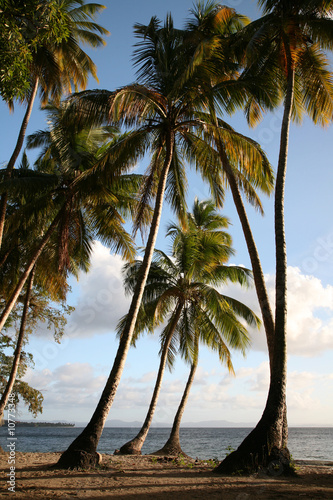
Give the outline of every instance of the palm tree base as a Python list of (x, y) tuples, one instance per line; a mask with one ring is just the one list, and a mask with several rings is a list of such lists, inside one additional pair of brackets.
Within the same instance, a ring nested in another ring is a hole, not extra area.
[(287, 476), (296, 475), (295, 470), (292, 464), (289, 451), (287, 448), (281, 449), (273, 448), (270, 455), (267, 455), (260, 457), (259, 450), (257, 452), (241, 450), (236, 450), (226, 457), (213, 471), (214, 473), (223, 474), (232, 474), (247, 475), (261, 470), (271, 476)]
[(156, 451), (156, 452), (151, 453), (151, 455), (155, 455), (177, 457), (181, 457), (192, 460), (192, 457), (188, 456), (181, 448), (179, 444), (171, 441), (167, 441), (167, 442), (161, 449)]
[(222, 474), (235, 474), (244, 475), (254, 473), (260, 470), (272, 476), (286, 476), (295, 475), (295, 470), (292, 461), (290, 453), (287, 447), (279, 448), (276, 446), (271, 446), (268, 450), (267, 441), (267, 433), (263, 432), (262, 426), (257, 426), (244, 440), (238, 448), (224, 459), (214, 470), (215, 473)]
[(100, 453), (96, 452), (87, 452), (83, 450), (66, 450), (61, 456), (58, 462), (54, 466), (54, 468), (67, 469), (88, 469), (94, 467), (102, 463), (102, 457)]
[(114, 454), (117, 455), (142, 455), (141, 451), (142, 445), (138, 445), (135, 441), (130, 441), (126, 443), (118, 450), (115, 450)]

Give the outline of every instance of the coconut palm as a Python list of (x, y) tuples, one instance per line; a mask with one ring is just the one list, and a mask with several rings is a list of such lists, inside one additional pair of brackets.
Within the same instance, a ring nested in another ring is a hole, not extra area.
[[(199, 358), (199, 341), (210, 348), (217, 352), (221, 361), (227, 364), (228, 369), (230, 373), (234, 373), (229, 351), (225, 343), (224, 336), (216, 335), (211, 335), (211, 325), (201, 320), (205, 318), (199, 317), (192, 329), (194, 337), (192, 344), (192, 349), (188, 351), (188, 344), (184, 342), (185, 351), (182, 355), (191, 366), (189, 374), (181, 400), (176, 413), (168, 440), (163, 447), (153, 454), (166, 455), (186, 455), (181, 448), (179, 432), (182, 417), (189, 398), (191, 388), (194, 380)], [(195, 203), (193, 210), (193, 220), (191, 226), (195, 233), (198, 233), (199, 228), (203, 230), (203, 236), (210, 232), (216, 223), (215, 217), (211, 218), (211, 207), (207, 203), (203, 211), (203, 206)], [(202, 261), (207, 262), (204, 256), (203, 260), (198, 262), (199, 273)], [(212, 271), (214, 274), (214, 266), (213, 264)], [(229, 267), (227, 271), (232, 271)], [(217, 231), (215, 227), (214, 233)]]
[[(184, 197), (185, 189), (184, 168), (181, 152), (182, 138), (188, 134), (194, 112), (197, 108), (195, 85), (188, 79), (182, 82), (186, 63), (182, 41), (182, 33), (174, 28), (172, 19), (169, 15), (163, 27), (156, 18), (152, 18), (148, 26), (136, 25), (135, 32), (140, 39), (136, 52), (136, 63), (139, 67), (138, 75), (139, 83), (127, 86), (115, 92), (101, 91), (88, 92), (71, 101), (76, 111), (80, 109), (83, 100), (84, 105), (88, 104), (90, 119), (94, 122), (102, 122), (110, 119), (137, 129), (137, 136), (141, 141), (143, 153), (150, 151), (151, 161), (147, 175), (147, 179), (142, 188), (142, 204), (155, 197), (155, 208), (142, 265), (114, 363), (110, 375), (95, 411), (88, 425), (60, 458), (59, 466), (68, 467), (76, 467), (81, 464), (81, 459), (86, 456), (96, 460), (97, 445), (116, 392), (130, 345), (139, 308), (153, 253), (161, 216), (165, 191), (173, 207), (179, 213), (184, 213)], [(137, 222), (141, 217), (141, 210), (138, 211)], [(87, 115), (87, 109), (82, 115)]]
[[(10, 394), (14, 385), (20, 366), (22, 349), (29, 333), (31, 333), (31, 324), (36, 324), (36, 318), (43, 319), (42, 309), (48, 310), (47, 298), (55, 302), (64, 302), (69, 288), (67, 281), (68, 272), (78, 277), (78, 269), (88, 270), (89, 264), (89, 254), (81, 249), (89, 243), (84, 236), (78, 241), (74, 234), (74, 240), (68, 243), (71, 265), (59, 272), (59, 262), (55, 237), (47, 246), (32, 269), (26, 284), (24, 295), (18, 299), (23, 302), (23, 307), (18, 335), (8, 376), (2, 374), (3, 382), (3, 390), (0, 405), (0, 419), (1, 419)], [(12, 286), (17, 279), (29, 256), (29, 252), (39, 234), (39, 228), (34, 224), (22, 224), (10, 237), (5, 239), (5, 244), (10, 244), (10, 250), (3, 265), (0, 269), (0, 278), (3, 286), (1, 295), (2, 300), (6, 301), (6, 295), (10, 294)], [(20, 199), (15, 196), (15, 206), (29, 203), (29, 194), (33, 204), (36, 199), (36, 192), (28, 193)], [(28, 167), (26, 155), (24, 155), (20, 169), (25, 171)], [(9, 213), (13, 207), (9, 204)], [(69, 240), (73, 236), (69, 233)], [(27, 332), (27, 323), (29, 327)]]
[[(109, 34), (107, 30), (94, 22), (96, 15), (105, 7), (95, 3), (85, 4), (84, 0), (54, 0), (54, 6), (57, 10), (59, 18), (64, 31), (63, 36), (55, 38), (50, 35), (50, 39), (45, 36), (43, 44), (36, 47), (31, 64), (31, 86), (26, 96), (27, 105), (15, 148), (5, 170), (5, 178), (10, 179), (16, 162), (22, 148), (33, 105), (39, 89), (41, 93), (41, 104), (46, 104), (49, 98), (59, 101), (63, 93), (86, 88), (89, 75), (96, 77), (96, 68), (91, 58), (80, 48), (81, 41), (95, 48), (106, 43), (101, 35)], [(0, 248), (2, 243), (6, 212), (7, 194), (3, 192), (0, 203)], [(43, 29), (47, 30), (49, 20), (46, 17)], [(52, 23), (56, 22), (53, 17)]]
[[(264, 325), (271, 362), (273, 357), (274, 321), (258, 251), (249, 222), (242, 195), (263, 214), (263, 209), (257, 194), (258, 189), (269, 195), (272, 191), (274, 178), (271, 168), (259, 145), (249, 138), (237, 132), (219, 117), (221, 113), (220, 106), (225, 103), (226, 96), (219, 91), (225, 84), (221, 63), (226, 57), (231, 58), (235, 68), (234, 80), (227, 83), (230, 89), (229, 104), (229, 112), (246, 105), (248, 120), (253, 124), (259, 120), (262, 107), (270, 109), (277, 103), (279, 94), (274, 87), (256, 77), (255, 71), (249, 75), (245, 72), (241, 74), (243, 51), (239, 50), (239, 35), (243, 30), (238, 29), (240, 21), (239, 16), (234, 10), (211, 2), (204, 3), (199, 2), (192, 12), (193, 17), (187, 25), (190, 42), (197, 46), (192, 64), (199, 66), (202, 79), (202, 89), (206, 96), (206, 106), (207, 112), (200, 117), (205, 123), (202, 136), (195, 144), (201, 155), (208, 155), (207, 148), (213, 148), (212, 154), (220, 170), (224, 185), (230, 189), (241, 224), (250, 257), (255, 285)], [(264, 160), (258, 161), (258, 156)]]
[[(4, 410), (17, 378), (22, 360), (21, 358), (23, 346), (27, 342), (28, 336), (36, 326), (38, 320), (45, 321), (49, 312), (48, 302), (52, 302), (64, 304), (69, 286), (67, 280), (67, 273), (59, 272), (59, 264), (55, 250), (55, 245), (49, 244), (39, 258), (31, 272), (17, 304), (22, 301), (23, 305), (20, 321), (20, 325), (17, 338), (12, 341), (15, 346), (12, 361), (8, 363), (5, 372), (9, 371), (8, 376), (1, 372), (3, 389), (0, 404), (0, 420), (3, 416)], [(70, 253), (71, 261), (70, 272), (78, 278), (78, 270), (81, 269), (87, 270), (89, 266), (89, 255), (78, 249), (77, 241), (70, 243)], [(11, 263), (9, 262), (10, 256), (0, 275), (2, 283), (8, 286), (6, 282), (10, 281), (10, 277), (6, 276)], [(30, 239), (25, 239), (24, 244), (27, 248), (35, 236), (32, 230), (30, 230)], [(55, 340), (58, 342), (62, 335), (56, 327), (55, 332)], [(14, 260), (12, 267), (17, 266), (17, 260), (14, 254)], [(27, 252), (23, 252), (21, 259), (26, 257)], [(65, 323), (65, 320), (60, 320), (59, 326)], [(18, 311), (14, 309), (15, 315), (19, 315)], [(20, 268), (25, 263), (20, 262)], [(50, 323), (51, 316), (49, 316), (48, 321)], [(72, 308), (66, 308), (67, 312)]]
[[(130, 216), (135, 212), (137, 205), (136, 193), (141, 182), (141, 176), (125, 173), (132, 167), (135, 156), (127, 151), (129, 134), (118, 136), (114, 130), (104, 129), (78, 133), (63, 120), (64, 112), (63, 107), (57, 108), (52, 107), (50, 111), (50, 119), (53, 123), (51, 131), (34, 134), (29, 142), (29, 147), (46, 146), (37, 160), (37, 170), (43, 173), (47, 180), (47, 189), (43, 187), (31, 200), (31, 185), (26, 178), (19, 178), (19, 187), (30, 189), (30, 201), (14, 212), (10, 220), (9, 232), (20, 231), (23, 217), (24, 224), (34, 223), (39, 230), (39, 234), (34, 245), (29, 250), (20, 277), (13, 286), (1, 316), (0, 329), (4, 325), (32, 269), (46, 246), (50, 244), (57, 258), (58, 270), (65, 273), (72, 271), (78, 258), (78, 254), (82, 254), (81, 264), (86, 261), (91, 252), (93, 239), (97, 237), (128, 259), (134, 256), (135, 248), (131, 238), (123, 228), (124, 217)], [(13, 178), (3, 189), (12, 189), (14, 194), (18, 187)], [(143, 224), (147, 219), (143, 210)]]
[[(143, 298), (141, 315), (138, 320), (134, 342), (140, 332), (146, 328), (152, 331), (162, 322), (168, 322), (161, 334), (161, 360), (152, 399), (143, 425), (137, 436), (120, 448), (119, 454), (140, 454), (152, 421), (160, 390), (166, 363), (172, 368), (177, 350), (188, 359), (198, 359), (198, 340), (219, 353), (220, 360), (226, 362), (229, 370), (233, 371), (229, 347), (244, 351), (249, 341), (245, 327), (239, 322), (238, 317), (244, 318), (251, 324), (256, 324), (258, 320), (246, 306), (220, 293), (216, 288), (229, 282), (236, 282), (244, 285), (248, 284), (249, 272), (245, 269), (234, 266), (229, 267), (224, 264), (233, 253), (230, 236), (225, 230), (228, 225), (227, 219), (217, 213), (213, 202), (200, 202), (196, 199), (192, 213), (187, 214), (187, 229), (173, 225), (168, 228), (168, 233), (173, 239), (173, 249), (171, 258), (161, 251), (155, 251), (155, 258), (149, 273)], [(125, 284), (128, 291), (132, 291), (137, 276), (140, 270), (141, 261), (126, 266)], [(119, 327), (121, 333), (122, 321)]]
[[(152, 454), (156, 455), (171, 456), (186, 456), (186, 453), (182, 450), (180, 442), (180, 426), (183, 414), (185, 410), (189, 397), (191, 388), (195, 377), (199, 356), (199, 336), (195, 335), (194, 351), (192, 357), (191, 366), (189, 374), (182, 397), (175, 415), (169, 437), (164, 446)], [(225, 345), (220, 342), (216, 345), (213, 346), (219, 354), (221, 359), (222, 358), (221, 354), (225, 356)], [(229, 366), (229, 371), (234, 372), (230, 368)], [(212, 347), (211, 343), (209, 347)]]
[[(138, 67), (138, 82), (119, 89), (113, 92), (104, 90), (87, 91), (70, 98), (69, 111), (74, 108), (78, 123), (115, 123), (135, 128), (143, 150), (150, 153), (151, 161), (142, 190), (142, 202), (155, 198), (155, 208), (142, 266), (140, 279), (138, 279), (114, 364), (98, 405), (88, 425), (59, 460), (59, 466), (76, 468), (82, 457), (96, 457), (96, 449), (103, 426), (114, 399), (130, 344), (152, 256), (160, 219), (164, 195), (181, 218), (185, 216), (186, 173), (184, 163), (186, 159), (194, 163), (204, 179), (209, 183), (213, 197), (218, 206), (222, 205), (224, 194), (223, 185), (218, 163), (213, 153), (203, 154), (198, 145), (196, 130), (200, 134), (207, 126), (201, 118), (202, 112), (207, 106), (207, 98), (202, 91), (200, 76), (207, 78), (191, 61), (196, 47), (188, 41), (187, 32), (175, 29), (170, 15), (163, 25), (154, 16), (147, 26), (139, 24), (135, 26), (135, 33), (139, 38), (134, 59)], [(240, 162), (249, 164), (253, 161), (267, 172), (271, 172), (265, 156), (255, 143), (249, 140), (243, 149), (239, 144)], [(225, 81), (220, 81), (219, 96), (225, 95), (225, 103), (221, 102), (220, 109), (230, 109), (230, 96), (233, 92), (234, 64), (225, 59), (222, 66)], [(242, 185), (248, 186), (249, 193), (254, 194), (254, 190), (244, 174)], [(271, 184), (270, 174), (262, 175), (262, 183)], [(238, 99), (242, 93), (239, 87), (234, 86)], [(258, 201), (257, 196), (252, 196), (252, 200)], [(137, 221), (142, 217), (139, 210)]]
[[(287, 358), (286, 341), (287, 291), (287, 261), (284, 216), (284, 199), (290, 124), (292, 119), (300, 120), (305, 111), (315, 123), (326, 125), (332, 120), (333, 108), (333, 81), (323, 49), (333, 49), (332, 25), (332, 2), (316, 1), (297, 1), (287, 2), (280, 0), (271, 1), (259, 0), (259, 4), (263, 9), (263, 17), (250, 25), (245, 33), (251, 39), (248, 46), (249, 64), (248, 72), (255, 71), (263, 78), (273, 73), (275, 77), (275, 85), (281, 92), (284, 97), (284, 112), (282, 121), (275, 193), (276, 298), (275, 317), (275, 331), (273, 349), (273, 361), (269, 392), (263, 415), (255, 428), (234, 453), (228, 456), (217, 468), (217, 472), (231, 472), (235, 470), (253, 468), (252, 457), (257, 456), (257, 465), (267, 464), (267, 461), (278, 459), (282, 471), (290, 471), (290, 456), (287, 447), (284, 420), (286, 389)], [(259, 66), (264, 69), (260, 75)]]

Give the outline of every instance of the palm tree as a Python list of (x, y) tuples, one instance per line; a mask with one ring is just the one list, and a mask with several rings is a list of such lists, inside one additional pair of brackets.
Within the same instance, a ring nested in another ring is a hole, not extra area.
[[(185, 215), (186, 174), (184, 164), (185, 159), (195, 163), (202, 176), (209, 184), (217, 206), (222, 206), (224, 194), (221, 176), (214, 154), (203, 154), (197, 146), (198, 138), (195, 132), (205, 131), (206, 123), (201, 119), (202, 111), (206, 109), (207, 101), (200, 85), (200, 72), (196, 73), (196, 67), (189, 63), (195, 49), (188, 41), (187, 33), (174, 28), (172, 18), (168, 16), (163, 27), (155, 16), (146, 27), (140, 24), (135, 26), (135, 32), (139, 39), (135, 53), (135, 62), (138, 66), (138, 82), (115, 91), (87, 91), (70, 98), (69, 112), (74, 109), (77, 117), (77, 123), (102, 123), (109, 122), (135, 128), (143, 153), (149, 150), (152, 159), (142, 189), (142, 202), (155, 198), (155, 208), (140, 275), (136, 285), (131, 304), (112, 370), (93, 416), (87, 426), (60, 459), (59, 466), (66, 467), (76, 467), (83, 456), (89, 460), (89, 454), (96, 458), (96, 449), (104, 423), (114, 399), (134, 330), (135, 324), (151, 262), (163, 204), (164, 195), (181, 218)], [(266, 165), (266, 159), (261, 150), (252, 141), (248, 141), (240, 156), (240, 161), (248, 164), (252, 159), (261, 166)], [(225, 106), (221, 103), (220, 108), (230, 109), (230, 83), (234, 75), (234, 64), (228, 65), (228, 61), (224, 61), (224, 82), (220, 82), (219, 91), (221, 97), (225, 93)], [(249, 185), (249, 192), (253, 194), (253, 189), (243, 174), (244, 184)], [(141, 211), (138, 212), (137, 222), (141, 217)], [(242, 149), (240, 144), (238, 150)]]
[[(186, 453), (182, 450), (180, 442), (180, 425), (185, 408), (189, 398), (190, 392), (195, 376), (196, 370), (198, 365), (199, 349), (199, 336), (195, 335), (194, 352), (192, 356), (191, 366), (189, 374), (181, 400), (174, 418), (169, 437), (164, 446), (152, 454), (154, 455), (173, 456), (186, 456)], [(225, 358), (225, 344), (220, 342), (213, 347), (219, 352), (220, 359), (222, 359), (222, 354)], [(229, 365), (229, 372), (233, 372), (232, 367)]]
[[(316, 1), (292, 1), (294, 2), (259, 0), (259, 4), (263, 9), (263, 17), (248, 27), (250, 36), (249, 49), (249, 72), (253, 71), (258, 72), (259, 65), (263, 69), (262, 78), (274, 72), (276, 86), (284, 96), (284, 111), (281, 129), (279, 158), (277, 170), (275, 194), (276, 295), (275, 318), (275, 328), (270, 386), (266, 405), (262, 416), (256, 427), (233, 454), (229, 455), (215, 471), (223, 473), (241, 469), (248, 470), (260, 465), (264, 465), (271, 460), (278, 460), (282, 471), (290, 472), (290, 455), (287, 446), (284, 425), (285, 411), (287, 360), (286, 334), (287, 298), (287, 261), (284, 216), (284, 198), (290, 125), (292, 118), (299, 120), (306, 111), (314, 122), (325, 125), (332, 120), (333, 104), (333, 81), (323, 49), (333, 49), (332, 27), (332, 2)], [(254, 465), (252, 456), (258, 457)]]
[[(2, 328), (16, 302), (31, 271), (47, 245), (53, 247), (58, 265), (58, 271), (63, 273), (72, 272), (78, 261), (82, 263), (84, 269), (90, 254), (92, 240), (97, 237), (128, 259), (133, 258), (135, 254), (135, 248), (130, 236), (123, 228), (124, 218), (133, 214), (137, 206), (136, 194), (142, 179), (141, 175), (125, 174), (133, 165), (133, 153), (128, 159), (127, 144), (128, 134), (119, 135), (107, 128), (78, 134), (64, 119), (65, 109), (50, 107), (50, 119), (53, 124), (51, 131), (34, 134), (28, 142), (29, 147), (46, 146), (36, 162), (40, 176), (42, 172), (47, 181), (47, 189), (42, 182), (41, 190), (31, 198), (30, 170), (27, 178), (12, 179), (3, 189), (13, 190), (13, 196), (18, 187), (14, 180), (18, 180), (20, 189), (28, 189), (28, 202), (12, 214), (8, 230), (10, 234), (32, 223), (39, 228), (39, 234), (34, 245), (29, 249), (20, 277), (13, 285), (0, 319), (0, 329)], [(147, 221), (148, 214), (143, 210), (143, 224)]]
[[(198, 364), (199, 354), (199, 341), (206, 345), (218, 353), (220, 361), (226, 363), (230, 373), (234, 373), (229, 351), (225, 343), (223, 335), (212, 335), (211, 325), (207, 325), (199, 316), (199, 321), (195, 323), (195, 327), (192, 328), (194, 337), (192, 348), (188, 353), (186, 342), (184, 346), (186, 349), (184, 353), (184, 357), (191, 365), (189, 374), (181, 400), (176, 413), (168, 440), (162, 448), (154, 453), (160, 455), (186, 455), (181, 448), (179, 435), (181, 420), (188, 400)], [(211, 232), (217, 222), (211, 212), (211, 208), (208, 203), (203, 210), (203, 205), (195, 203), (193, 210), (192, 230), (197, 234), (200, 228), (204, 231), (201, 236), (205, 237), (207, 232), (211, 235)], [(240, 348), (244, 351), (244, 346), (235, 345), (234, 348)], [(200, 273), (202, 260), (198, 262)], [(232, 271), (231, 267), (226, 269), (228, 272)], [(214, 270), (215, 264), (210, 271), (214, 273)], [(213, 233), (216, 233), (216, 226)], [(205, 257), (202, 261), (206, 262)]]
[[(8, 335), (2, 335), (2, 340), (7, 339), (8, 347), (13, 348), (13, 356), (3, 355), (3, 361), (0, 372), (2, 391), (0, 406), (0, 421), (12, 390), (17, 391), (29, 405), (29, 410), (35, 414), (42, 411), (42, 398), (41, 393), (29, 387), (27, 383), (20, 380), (28, 367), (28, 362), (32, 360), (32, 355), (25, 353), (22, 349), (27, 342), (29, 334), (33, 333), (39, 322), (47, 322), (48, 328), (52, 325), (54, 329), (54, 340), (59, 342), (64, 332), (66, 320), (64, 315), (69, 313), (74, 309), (65, 305), (66, 296), (69, 289), (67, 278), (67, 272), (71, 272), (78, 279), (78, 269), (88, 270), (89, 264), (89, 255), (79, 250), (77, 242), (70, 242), (70, 248), (71, 266), (65, 271), (59, 272), (59, 264), (55, 241), (52, 241), (41, 255), (31, 272), (24, 289), (6, 324), (7, 330), (20, 322), (16, 338), (12, 338)], [(12, 245), (5, 262), (0, 271), (0, 278), (2, 285), (0, 301), (4, 302), (20, 272), (29, 258), (29, 252), (39, 234), (39, 228), (31, 224), (24, 227), (24, 222), (16, 233), (16, 238), (11, 238)], [(20, 201), (15, 196), (15, 205), (28, 200), (24, 195)], [(57, 307), (53, 307), (49, 304), (57, 304)], [(9, 200), (9, 208), (11, 208), (11, 200)], [(6, 245), (9, 238), (6, 237)], [(29, 195), (34, 199), (33, 195)]]
[[(237, 315), (255, 325), (258, 320), (246, 306), (220, 293), (215, 287), (229, 282), (237, 282), (243, 285), (248, 285), (249, 272), (245, 269), (234, 266), (229, 267), (224, 264), (233, 253), (230, 236), (224, 229), (228, 227), (228, 220), (217, 213), (213, 202), (199, 202), (195, 200), (192, 213), (187, 214), (187, 228), (171, 225), (167, 233), (173, 237), (173, 249), (171, 258), (161, 251), (155, 251), (155, 258), (149, 273), (143, 298), (141, 315), (138, 319), (134, 342), (141, 331), (147, 328), (153, 332), (160, 323), (168, 321), (161, 334), (161, 359), (157, 378), (151, 402), (143, 425), (137, 436), (120, 448), (119, 454), (140, 454), (151, 424), (161, 386), (164, 370), (167, 362), (171, 369), (178, 345), (182, 354), (188, 359), (197, 359), (199, 340), (219, 353), (220, 360), (226, 362), (230, 371), (233, 371), (229, 346), (244, 351), (249, 341), (245, 327), (238, 320)], [(140, 270), (141, 261), (126, 265), (125, 283), (128, 291), (132, 291), (137, 276)], [(119, 326), (120, 333), (124, 321)]]
[[(64, 35), (58, 39), (44, 37), (44, 43), (36, 48), (33, 52), (33, 60), (31, 64), (31, 86), (26, 96), (27, 105), (15, 148), (5, 170), (5, 180), (10, 178), (16, 162), (22, 148), (28, 124), (38, 89), (40, 89), (42, 104), (46, 104), (49, 98), (59, 101), (63, 93), (71, 91), (73, 85), (75, 90), (86, 88), (90, 73), (97, 79), (95, 65), (89, 56), (81, 49), (79, 44), (83, 42), (95, 48), (106, 43), (101, 35), (109, 34), (107, 30), (94, 22), (95, 16), (105, 7), (95, 3), (85, 4), (84, 0), (55, 0), (55, 5), (58, 10), (59, 20), (63, 25)], [(6, 213), (7, 193), (1, 195), (0, 208), (0, 248), (2, 243)], [(44, 19), (46, 24), (43, 28), (47, 30), (48, 19)], [(52, 25), (48, 28), (52, 31)]]
[[(205, 5), (198, 4), (197, 10), (193, 11), (195, 20), (189, 24), (190, 35), (199, 36), (198, 54), (209, 52), (208, 64), (202, 64), (200, 57), (196, 64), (201, 64), (204, 72), (208, 73), (208, 87), (206, 82), (206, 95), (209, 96), (207, 107), (210, 111), (204, 118), (206, 127), (203, 144), (199, 143), (200, 148), (207, 149), (207, 142), (213, 148), (220, 161), (220, 167), (223, 172), (224, 179), (230, 188), (243, 231), (251, 262), (257, 295), (261, 311), (266, 335), (271, 372), (273, 367), (275, 325), (257, 247), (252, 232), (241, 195), (242, 190), (248, 200), (262, 212), (262, 207), (257, 197), (255, 190), (259, 188), (269, 194), (273, 187), (273, 176), (268, 163), (263, 168), (253, 159), (246, 159), (240, 162), (240, 168), (235, 168), (247, 147), (252, 141), (239, 134), (222, 121), (218, 116), (219, 109), (217, 104), (222, 100), (219, 93), (220, 79), (220, 60), (227, 54), (232, 57), (240, 70), (244, 51), (239, 49), (239, 39), (247, 28), (236, 32), (231, 30), (228, 38), (218, 29), (216, 19), (221, 17), (226, 20), (227, 28), (230, 30), (230, 20), (236, 15), (232, 9), (221, 8), (213, 3)], [(262, 107), (270, 109), (279, 102), (280, 92), (269, 72), (265, 79), (255, 70), (251, 72), (246, 69), (233, 83), (236, 87), (231, 100), (231, 107), (244, 105), (249, 122), (252, 126), (260, 120)], [(287, 422), (285, 408), (283, 429), (284, 443), (287, 439)], [(242, 96), (237, 95), (237, 88), (241, 90)], [(237, 149), (241, 143), (242, 149)]]
[[(96, 449), (106, 419), (115, 396), (133, 334), (134, 328), (151, 262), (160, 221), (165, 192), (174, 209), (180, 214), (184, 212), (185, 200), (184, 171), (181, 154), (181, 140), (188, 134), (194, 112), (197, 108), (195, 88), (189, 79), (182, 82), (186, 62), (182, 42), (182, 33), (174, 28), (172, 18), (168, 16), (163, 28), (157, 18), (152, 18), (148, 26), (136, 25), (135, 33), (141, 39), (136, 50), (136, 63), (139, 67), (138, 76), (140, 83), (127, 86), (115, 92), (95, 91), (84, 93), (71, 101), (76, 112), (81, 109), (81, 105), (88, 106), (90, 119), (94, 122), (112, 121), (132, 127), (136, 127), (138, 140), (140, 140), (142, 154), (150, 148), (151, 160), (145, 183), (142, 188), (142, 207), (150, 198), (155, 198), (155, 207), (140, 274), (137, 280), (126, 322), (111, 372), (96, 409), (88, 425), (60, 458), (58, 465), (62, 467), (78, 467), (83, 457), (91, 458), (93, 462), (97, 459)], [(143, 215), (139, 209), (136, 226)], [(87, 114), (86, 109), (83, 114), (85, 119)]]
[[(212, 2), (200, 3), (192, 10), (193, 18), (187, 25), (190, 41), (197, 46), (192, 64), (200, 68), (202, 90), (205, 94), (207, 113), (200, 115), (205, 124), (202, 137), (195, 141), (200, 155), (209, 155), (207, 148), (213, 148), (211, 154), (217, 163), (224, 184), (230, 188), (235, 206), (241, 223), (251, 262), (255, 286), (263, 320), (271, 364), (273, 357), (274, 321), (258, 251), (252, 232), (241, 193), (263, 215), (263, 209), (257, 194), (258, 189), (269, 195), (273, 188), (274, 176), (270, 165), (259, 145), (236, 131), (220, 118), (221, 108), (227, 98), (229, 112), (246, 105), (246, 110), (249, 121), (252, 125), (260, 119), (262, 107), (270, 109), (276, 104), (279, 94), (274, 87), (271, 88), (257, 78), (255, 72), (248, 74), (244, 72), (240, 76), (243, 52), (238, 49), (238, 39), (244, 28), (240, 29), (240, 22), (247, 23), (248, 21), (231, 9)], [(234, 80), (226, 82), (230, 93), (227, 97), (221, 90), (226, 83), (221, 63), (227, 57), (234, 65)]]
[[(50, 242), (32, 269), (26, 284), (25, 296), (19, 298), (23, 303), (23, 307), (19, 329), (10, 370), (7, 379), (3, 374), (3, 391), (0, 403), (0, 420), (15, 382), (21, 362), (21, 355), (23, 347), (32, 324), (36, 324), (36, 317), (43, 319), (42, 309), (49, 310), (46, 297), (54, 302), (64, 302), (69, 287), (67, 281), (67, 273), (70, 272), (78, 278), (78, 269), (88, 270), (89, 264), (89, 256), (87, 252), (82, 251), (82, 246), (88, 244), (87, 238), (81, 238), (79, 244), (74, 234), (74, 240), (69, 242), (70, 265), (65, 271), (64, 267), (59, 273), (59, 261), (56, 249), (56, 241)], [(10, 250), (0, 271), (1, 280), (3, 287), (2, 291), (3, 299), (6, 300), (6, 294), (10, 293), (12, 285), (29, 258), (29, 252), (39, 234), (39, 229), (35, 224), (21, 225), (15, 232), (15, 238), (6, 238), (5, 243), (10, 245)], [(29, 166), (25, 153), (20, 169), (26, 171)], [(27, 203), (27, 197), (23, 195), (20, 201), (16, 195), (15, 205)], [(29, 193), (33, 204), (36, 200), (35, 192)], [(69, 240), (71, 240), (73, 235), (69, 234)], [(32, 311), (29, 317), (29, 307)], [(9, 209), (13, 208), (9, 202)], [(42, 295), (44, 300), (40, 300)], [(27, 323), (29, 327), (27, 332)]]

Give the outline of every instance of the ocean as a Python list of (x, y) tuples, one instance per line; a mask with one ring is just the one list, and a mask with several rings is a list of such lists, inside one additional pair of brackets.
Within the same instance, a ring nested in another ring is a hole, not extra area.
[[(232, 449), (236, 449), (243, 439), (249, 432), (250, 428), (181, 428), (180, 433), (181, 444), (183, 451), (191, 457), (203, 460), (216, 458), (222, 460)], [(80, 427), (16, 427), (15, 431), (16, 443), (16, 451), (27, 452), (55, 452), (64, 451), (81, 431)], [(322, 460), (333, 461), (333, 428), (322, 428), (313, 427), (309, 428), (289, 428), (289, 449), (294, 459), (311, 460)], [(139, 429), (131, 427), (123, 427), (111, 428), (105, 427), (97, 449), (101, 453), (111, 454), (136, 435)], [(148, 454), (161, 448), (165, 443), (169, 435), (170, 429), (166, 428), (153, 427), (150, 430), (142, 450), (142, 454)], [(5, 450), (8, 436), (8, 428), (3, 426), (0, 430), (0, 444)]]

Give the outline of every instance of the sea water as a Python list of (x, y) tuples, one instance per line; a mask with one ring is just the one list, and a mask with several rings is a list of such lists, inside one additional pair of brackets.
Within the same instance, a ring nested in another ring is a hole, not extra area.
[[(236, 448), (252, 429), (246, 428), (180, 428), (180, 435), (181, 445), (184, 452), (193, 458), (208, 459), (216, 458), (222, 460), (231, 450)], [(75, 427), (24, 427), (16, 426), (16, 451), (29, 452), (55, 452), (64, 451), (81, 432), (83, 428)], [(333, 428), (289, 428), (289, 449), (294, 459), (319, 460), (333, 461)], [(97, 450), (102, 453), (112, 454), (124, 444), (135, 436), (139, 429), (131, 427), (124, 427), (110, 428), (106, 427), (104, 430)], [(142, 449), (142, 454), (149, 454), (163, 447), (169, 436), (170, 428), (152, 427)], [(7, 428), (3, 426), (0, 430), (0, 443), (4, 449), (8, 435)]]

